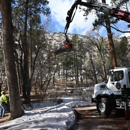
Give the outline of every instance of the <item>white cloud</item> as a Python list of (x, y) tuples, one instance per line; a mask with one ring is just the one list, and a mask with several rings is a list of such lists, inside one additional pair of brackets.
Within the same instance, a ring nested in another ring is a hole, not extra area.
[(63, 26), (65, 23), (65, 19), (67, 15), (67, 11), (70, 7), (72, 3), (70, 0), (50, 0), (49, 2), (49, 6), (51, 10), (51, 14), (57, 21), (58, 22)]
[[(61, 32), (64, 31), (63, 28), (64, 28), (66, 24), (66, 20), (67, 12), (71, 7), (75, 0), (49, 0), (49, 6), (51, 10), (51, 14), (53, 18), (54, 22), (55, 21), (59, 23), (55, 25), (55, 27), (57, 30), (61, 30)], [(87, 20), (85, 22), (85, 17), (83, 15), (84, 12), (82, 11), (80, 12), (78, 8), (77, 11), (73, 20), (68, 30), (69, 33), (73, 33), (74, 32), (78, 34), (85, 34), (87, 31), (92, 29), (93, 27), (93, 25), (92, 24), (95, 19), (96, 15), (95, 17), (94, 13), (89, 15)], [(110, 5), (110, 1), (112, 0), (108, 0), (106, 1), (108, 5)], [(102, 3), (102, 1), (100, 0), (98, 1)], [(81, 1), (85, 1), (87, 0), (83, 0)], [(62, 26), (62, 29), (59, 29), (61, 28)]]
[[(65, 27), (66, 23), (66, 20), (67, 12), (71, 7), (74, 2), (74, 0), (50, 0), (49, 2), (49, 6), (51, 10), (51, 14), (55, 19), (61, 26)], [(78, 31), (81, 33), (86, 32), (84, 31), (92, 28), (92, 24), (95, 18), (96, 17), (92, 14), (91, 13), (88, 17), (88, 19), (89, 20), (85, 21), (85, 17), (83, 15), (83, 10), (81, 13), (78, 8), (77, 11), (73, 21), (70, 25), (69, 30), (68, 28), (68, 32), (72, 33), (74, 29), (75, 31), (75, 28), (77, 32)], [(61, 31), (63, 31), (62, 29)]]

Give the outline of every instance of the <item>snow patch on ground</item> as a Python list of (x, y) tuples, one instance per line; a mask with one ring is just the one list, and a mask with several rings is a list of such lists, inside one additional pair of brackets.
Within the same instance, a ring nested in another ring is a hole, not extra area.
[(80, 107), (93, 105), (93, 104), (89, 102), (79, 101), (71, 101), (73, 102), (66, 103), (62, 103), (58, 105), (55, 106), (45, 107), (45, 105), (43, 102), (33, 103), (32, 102), (31, 107), (27, 106), (25, 106), (26, 108), (25, 114), (21, 117), (7, 122), (0, 125), (0, 130), (36, 130), (67, 130), (75, 123), (76, 117), (74, 109), (76, 107)]

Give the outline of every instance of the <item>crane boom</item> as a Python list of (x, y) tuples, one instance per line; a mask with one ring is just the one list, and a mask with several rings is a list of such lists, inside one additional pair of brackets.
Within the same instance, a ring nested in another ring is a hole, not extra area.
[(117, 18), (118, 19), (124, 20), (125, 21), (129, 23), (130, 23), (130, 12), (125, 12), (127, 11), (120, 10), (116, 8), (111, 7), (104, 3), (100, 3), (96, 1), (98, 0), (87, 0), (87, 2), (83, 2), (82, 0), (75, 0), (74, 4), (71, 7), (69, 11), (68, 9), (66, 20), (65, 30), (64, 31), (66, 39), (66, 44), (64, 44), (64, 48), (61, 48), (53, 53), (54, 56), (64, 52), (71, 51), (73, 50), (72, 45), (69, 40), (67, 36), (67, 32), (71, 22), (72, 22), (76, 12), (76, 10), (78, 6), (79, 5), (94, 9), (97, 11), (105, 13), (107, 13), (107, 14)]
[[(66, 20), (67, 22), (65, 28), (65, 36), (68, 30), (69, 26), (73, 19), (75, 14), (74, 10), (77, 9), (78, 4), (79, 5), (94, 9), (100, 12), (107, 13), (107, 14), (117, 18), (118, 19), (124, 20), (125, 21), (129, 23), (130, 23), (130, 12), (123, 11), (115, 8), (113, 8), (104, 3), (100, 3), (95, 0), (89, 0), (86, 2), (82, 2), (82, 0), (76, 0), (72, 6), (71, 7), (67, 14)], [(73, 13), (74, 11), (74, 15)]]

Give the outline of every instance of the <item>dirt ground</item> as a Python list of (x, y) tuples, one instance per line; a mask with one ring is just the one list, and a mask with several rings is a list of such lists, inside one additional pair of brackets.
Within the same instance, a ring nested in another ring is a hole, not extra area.
[(5, 113), (5, 117), (0, 117), (0, 123), (2, 123), (8, 121), (9, 121), (10, 115), (10, 113)]
[(75, 108), (75, 109), (77, 113), (77, 121), (73, 127), (72, 126), (71, 130), (126, 130), (128, 129), (127, 124), (127, 122), (124, 115), (124, 110), (113, 111), (109, 117), (104, 117), (98, 114), (98, 113), (95, 106), (91, 106), (89, 107)]

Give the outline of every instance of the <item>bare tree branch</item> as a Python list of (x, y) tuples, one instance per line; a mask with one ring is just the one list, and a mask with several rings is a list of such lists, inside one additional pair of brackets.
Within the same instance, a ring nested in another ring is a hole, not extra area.
[[(120, 32), (123, 33), (130, 33), (130, 31), (124, 31), (117, 28), (113, 26), (110, 27), (114, 29), (115, 29), (115, 30)], [(106, 27), (103, 23), (102, 26)]]

